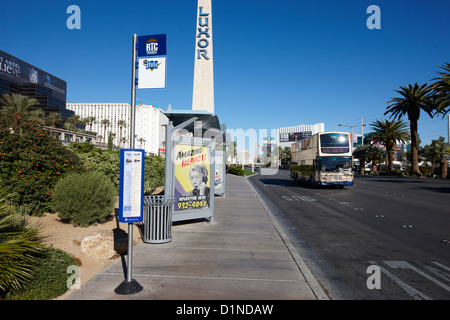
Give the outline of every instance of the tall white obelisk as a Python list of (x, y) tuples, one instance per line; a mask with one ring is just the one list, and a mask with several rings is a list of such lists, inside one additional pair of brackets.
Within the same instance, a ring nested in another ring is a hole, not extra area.
[(196, 31), (195, 48), (195, 59), (194, 78), (193, 95), (192, 110), (203, 110), (214, 114), (214, 91), (213, 56), (212, 18), (212, 11), (211, 0), (198, 0)]

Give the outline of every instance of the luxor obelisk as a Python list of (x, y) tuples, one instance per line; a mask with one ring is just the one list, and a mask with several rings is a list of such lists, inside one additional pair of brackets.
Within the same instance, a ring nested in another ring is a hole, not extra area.
[(192, 110), (202, 110), (214, 113), (214, 87), (213, 64), (213, 48), (212, 25), (212, 11), (211, 0), (198, 0), (195, 47), (195, 57), (194, 78), (193, 93)]

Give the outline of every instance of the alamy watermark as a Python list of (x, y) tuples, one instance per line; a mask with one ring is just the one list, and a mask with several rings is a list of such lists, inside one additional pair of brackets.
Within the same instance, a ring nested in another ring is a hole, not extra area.
[(367, 28), (371, 30), (374, 29), (381, 29), (381, 10), (379, 6), (375, 5), (371, 5), (367, 8), (366, 13), (368, 14), (372, 14), (367, 18), (366, 23)]
[[(197, 138), (201, 138), (205, 140), (215, 139), (216, 147), (222, 145), (226, 146), (226, 153), (231, 162), (236, 164), (238, 159), (240, 158), (240, 164), (252, 164), (263, 163), (268, 166), (271, 170), (265, 170), (265, 175), (276, 175), (280, 163), (279, 154), (279, 147), (277, 143), (278, 139), (276, 129), (256, 129), (252, 128), (246, 129), (227, 129), (225, 134), (216, 128), (209, 128), (204, 131), (202, 121), (195, 121), (193, 133), (185, 129), (180, 129), (173, 132), (169, 138), (173, 145), (178, 144), (188, 145), (195, 142), (191, 140), (192, 137)], [(175, 148), (166, 151), (173, 153), (167, 155), (167, 159), (173, 163), (175, 162), (177, 155)], [(243, 154), (244, 156), (240, 157)]]
[(371, 275), (367, 278), (366, 284), (367, 288), (371, 290), (376, 289), (381, 289), (381, 274), (380, 267), (376, 265), (371, 265), (367, 268), (366, 273)]
[(66, 13), (71, 15), (67, 18), (66, 25), (69, 30), (76, 29), (81, 29), (81, 10), (79, 6), (77, 5), (69, 5), (71, 6), (67, 7)]
[(81, 276), (80, 267), (76, 265), (69, 265), (66, 271), (70, 275), (67, 279), (66, 283), (69, 290), (76, 289), (81, 289)]

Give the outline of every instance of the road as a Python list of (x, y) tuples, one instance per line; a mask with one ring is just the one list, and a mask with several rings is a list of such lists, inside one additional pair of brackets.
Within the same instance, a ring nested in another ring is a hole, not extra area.
[(295, 230), (295, 244), (305, 261), (331, 297), (335, 299), (394, 300), (422, 299), (427, 300), (450, 300), (450, 180), (413, 179), (393, 177), (356, 175), (354, 185), (343, 189), (312, 187), (295, 183), (290, 177), (288, 170), (279, 170), (276, 175), (267, 175), (263, 168), (259, 174), (249, 178), (262, 192)]

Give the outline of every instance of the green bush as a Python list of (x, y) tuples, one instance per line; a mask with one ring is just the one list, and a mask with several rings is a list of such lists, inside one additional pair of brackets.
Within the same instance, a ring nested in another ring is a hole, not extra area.
[(233, 174), (241, 176), (244, 176), (244, 172), (241, 166), (235, 165), (230, 165), (227, 172)]
[(9, 117), (1, 116), (0, 121), (0, 185), (11, 188), (9, 190), (15, 194), (13, 200), (16, 205), (28, 207), (29, 215), (40, 215), (49, 211), (53, 188), (61, 177), (70, 172), (80, 172), (84, 170), (80, 161), (74, 152), (63, 146), (57, 138), (53, 137), (52, 133), (42, 127), (35, 121), (31, 120), (24, 116)]
[(151, 193), (155, 188), (159, 187), (164, 186), (165, 172), (165, 162), (164, 158), (155, 155), (145, 156), (144, 175), (144, 193), (147, 194)]
[(6, 294), (6, 299), (19, 300), (46, 300), (53, 299), (63, 294), (68, 290), (67, 281), (72, 274), (67, 272), (68, 267), (76, 264), (74, 259), (64, 251), (52, 247), (48, 247), (39, 254), (38, 259), (37, 271), (32, 280), (24, 285), (24, 287), (18, 290), (11, 291)]
[(104, 222), (110, 215), (114, 208), (116, 191), (114, 186), (108, 177), (99, 172), (93, 171), (79, 174), (71, 174), (65, 177), (58, 182), (53, 192), (53, 208), (64, 222), (68, 222), (74, 225), (85, 227), (98, 222)]
[(74, 150), (82, 162), (84, 167), (87, 171), (96, 171), (101, 173), (108, 177), (113, 184), (117, 192), (119, 189), (120, 165), (120, 151), (112, 151), (106, 150), (92, 146), (90, 143), (86, 142), (84, 143), (73, 143), (70, 145), (70, 149)]
[[(102, 173), (108, 177), (113, 183), (117, 191), (119, 191), (120, 163), (120, 151), (110, 151), (94, 147), (90, 143), (86, 142), (84, 143), (72, 143), (69, 148), (76, 152), (76, 153), (83, 163), (84, 167), (89, 171), (97, 171)], [(145, 194), (149, 194), (157, 187), (164, 186), (165, 170), (165, 162), (164, 158), (154, 155), (149, 156), (145, 156), (144, 177), (144, 190)]]

